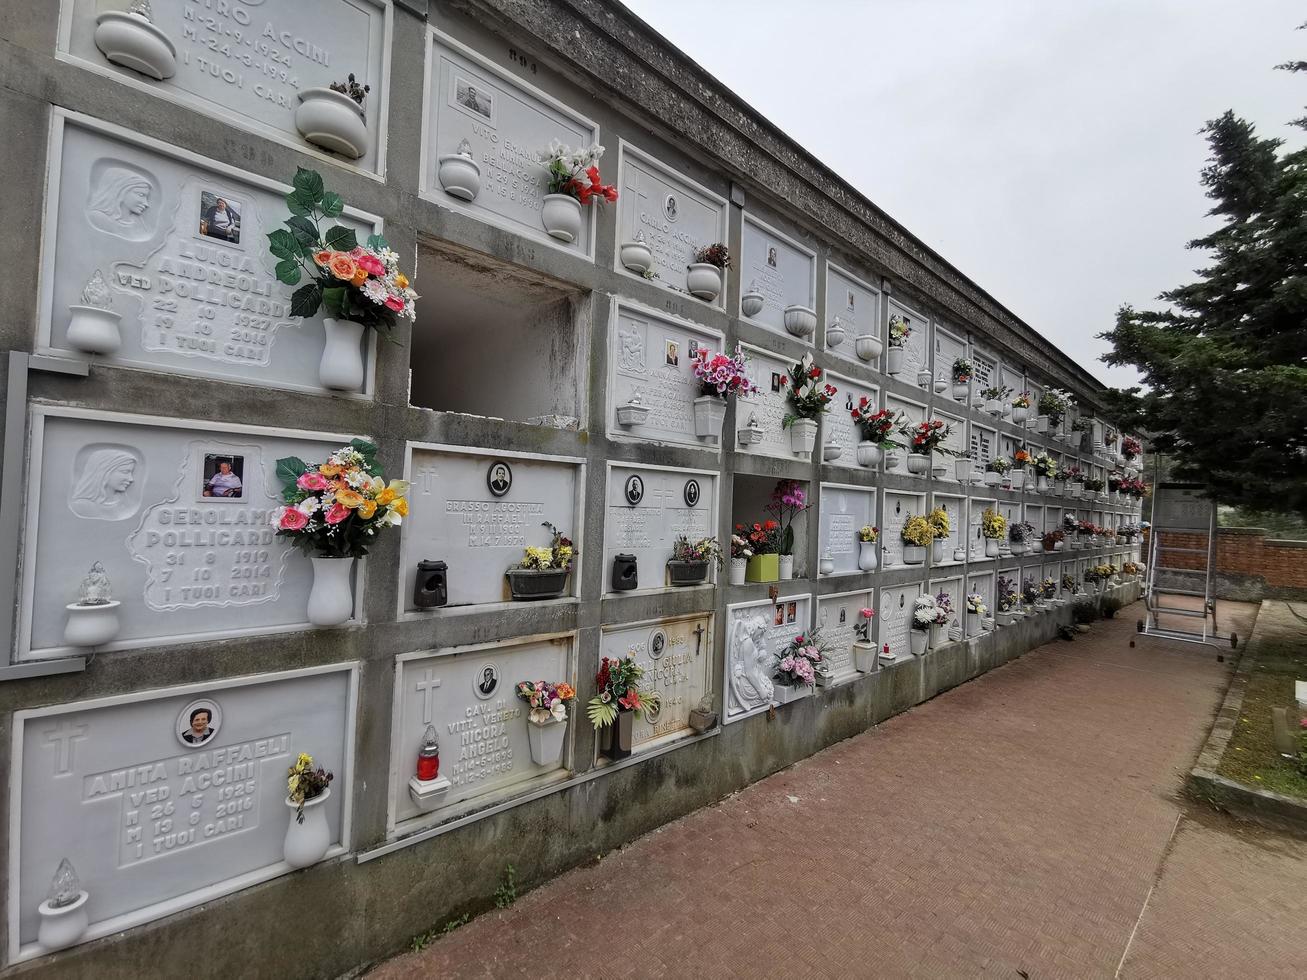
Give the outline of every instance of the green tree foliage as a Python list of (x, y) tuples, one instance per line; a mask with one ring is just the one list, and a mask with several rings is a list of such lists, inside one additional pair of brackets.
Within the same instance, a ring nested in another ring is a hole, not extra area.
[[(1175, 478), (1208, 484), (1215, 499), (1230, 505), (1307, 514), (1307, 150), (1281, 152), (1282, 140), (1258, 137), (1251, 124), (1228, 111), (1202, 128), (1212, 152), (1200, 179), (1214, 203), (1209, 213), (1224, 220), (1220, 228), (1188, 245), (1209, 255), (1210, 265), (1198, 270), (1199, 280), (1161, 294), (1168, 308), (1147, 312), (1122, 306), (1113, 329), (1099, 336), (1112, 342), (1114, 350), (1102, 358), (1109, 364), (1136, 366), (1146, 386), (1112, 393), (1110, 405), (1123, 425), (1149, 432), (1154, 448), (1176, 457)], [(1307, 70), (1307, 61), (1277, 66), (1294, 72)], [(1307, 117), (1293, 123), (1307, 130)]]

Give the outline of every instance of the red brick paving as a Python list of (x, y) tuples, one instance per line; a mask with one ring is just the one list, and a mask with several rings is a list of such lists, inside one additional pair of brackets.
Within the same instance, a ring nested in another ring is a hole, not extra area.
[[(1278, 864), (1247, 842), (1208, 825), (1181, 821), (1168, 868), (1162, 859), (1185, 806), (1176, 796), (1208, 730), (1230, 676), (1209, 648), (1149, 638), (1129, 649), (1140, 605), (1071, 643), (1053, 643), (664, 828), (591, 866), (577, 869), (521, 898), (511, 909), (482, 916), (418, 953), (395, 958), (371, 973), (373, 980), (426, 977), (885, 977), (1111, 977), (1116, 973), (1149, 891), (1163, 870), (1122, 971), (1122, 976), (1280, 976), (1307, 946), (1303, 900), (1291, 901), (1291, 879), (1302, 896), (1306, 853), (1294, 842)], [(1209, 947), (1246, 920), (1275, 936), (1242, 942), (1223, 959), (1210, 958)], [(1247, 620), (1255, 607), (1232, 607)]]

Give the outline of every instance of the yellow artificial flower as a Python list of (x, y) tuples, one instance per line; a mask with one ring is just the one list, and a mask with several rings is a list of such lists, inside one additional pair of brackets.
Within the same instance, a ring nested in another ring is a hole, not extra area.
[(399, 289), (403, 289), (409, 287), (409, 279), (401, 272), (397, 272), (395, 276), (395, 283)]
[(398, 497), (393, 490), (387, 488), (380, 491), (376, 497), (376, 502), (380, 505), (384, 506), (388, 505)]
[(358, 508), (364, 502), (364, 498), (360, 493), (348, 488), (344, 488), (337, 491), (336, 496), (336, 502), (350, 509)]
[(398, 498), (388, 508), (401, 516), (407, 516), (409, 512), (407, 500), (403, 498)]
[(377, 509), (377, 502), (372, 500), (364, 499), (358, 506), (357, 511), (360, 517), (364, 519), (369, 519), (373, 517)]
[(323, 475), (329, 477), (335, 477), (340, 475), (342, 471), (340, 467), (333, 465), (324, 463), (319, 466), (319, 472)]
[(392, 490), (399, 498), (407, 495), (411, 487), (410, 481), (402, 480), (392, 480), (389, 485), (388, 489)]

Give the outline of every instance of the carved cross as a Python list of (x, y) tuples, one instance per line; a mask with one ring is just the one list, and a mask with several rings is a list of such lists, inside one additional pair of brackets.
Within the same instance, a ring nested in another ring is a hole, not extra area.
[(65, 718), (56, 727), (45, 731), (45, 744), (55, 747), (56, 751), (54, 774), (58, 776), (70, 774), (74, 759), (74, 743), (85, 740), (88, 727), (84, 725), (75, 725)]
[(432, 669), (427, 669), (415, 686), (415, 690), (423, 695), (423, 723), (428, 725), (431, 721), (432, 701), (436, 689), (441, 686), (441, 680), (433, 677)]

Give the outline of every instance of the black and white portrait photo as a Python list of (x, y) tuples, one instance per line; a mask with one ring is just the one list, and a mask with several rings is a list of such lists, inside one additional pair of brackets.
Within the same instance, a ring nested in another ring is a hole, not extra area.
[(455, 100), (458, 105), (470, 112), (480, 116), (489, 122), (493, 119), (493, 97), (489, 92), (466, 79), (458, 78), (455, 83)]

